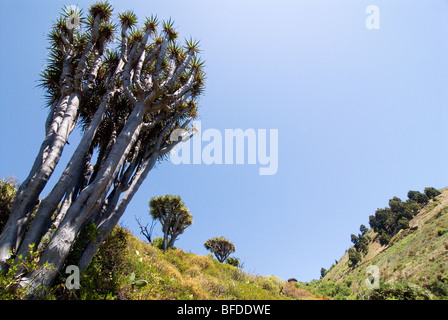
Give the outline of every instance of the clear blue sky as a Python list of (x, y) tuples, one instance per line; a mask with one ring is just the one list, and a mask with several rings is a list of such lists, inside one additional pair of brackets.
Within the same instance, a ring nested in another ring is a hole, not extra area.
[[(176, 247), (202, 255), (208, 254), (202, 244), (209, 238), (222, 235), (235, 243), (238, 257), (243, 261), (247, 272), (308, 281), (319, 278), (321, 266), (327, 268), (350, 247), (350, 238), (377, 208), (385, 207), (394, 195), (405, 199), (408, 190), (422, 190), (429, 185), (438, 188), (448, 187), (447, 161), (448, 157), (448, 2), (444, 0), (347, 1), (319, 0), (288, 1), (234, 0), (219, 1), (201, 0), (111, 1), (116, 13), (132, 8), (141, 19), (154, 13), (161, 19), (173, 18), (181, 36), (200, 39), (207, 68), (207, 89), (200, 103), (202, 129), (274, 129), (279, 129), (279, 166), (276, 176), (259, 176), (257, 165), (174, 165), (167, 162), (154, 169), (129, 206), (120, 223), (139, 235), (134, 215), (149, 223), (148, 202), (151, 197), (168, 193), (180, 195), (194, 216), (194, 223), (176, 242)], [(2, 0), (0, 6), (0, 33), (1, 37), (0, 64), (0, 178), (12, 174), (21, 180), (25, 179), (43, 138), (46, 113), (42, 92), (36, 85), (39, 73), (45, 64), (48, 30), (63, 5), (73, 4), (86, 9), (91, 1), (22, 1)], [(372, 4), (380, 8), (380, 30), (367, 30), (365, 8)], [(75, 131), (55, 176), (62, 168), (80, 133)]]

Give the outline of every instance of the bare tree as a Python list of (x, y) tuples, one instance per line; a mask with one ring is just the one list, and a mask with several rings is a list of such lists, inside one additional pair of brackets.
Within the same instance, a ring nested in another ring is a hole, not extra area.
[[(39, 286), (45, 289), (49, 287), (63, 266), (75, 241), (86, 224), (94, 224), (97, 231), (97, 238), (82, 244), (82, 254), (78, 264), (82, 271), (87, 267), (101, 244), (117, 223), (131, 200), (153, 167), (162, 160), (167, 158), (169, 153), (181, 140), (169, 139), (174, 130), (181, 128), (194, 133), (188, 125), (197, 115), (197, 99), (201, 95), (204, 84), (203, 64), (198, 57), (198, 42), (188, 39), (182, 47), (177, 41), (178, 35), (171, 20), (162, 22), (160, 29), (157, 17), (146, 18), (143, 27), (137, 28), (137, 16), (131, 10), (118, 15), (118, 25), (112, 22), (112, 6), (105, 1), (91, 5), (85, 18), (82, 13), (66, 8), (50, 33), (51, 51), (49, 64), (42, 76), (42, 86), (46, 89), (50, 108), (49, 116), (46, 125), (46, 137), (28, 178), (18, 191), (10, 216), (0, 237), (0, 261), (3, 272), (8, 269), (7, 259), (28, 252), (30, 243), (41, 250), (39, 264), (40, 268), (25, 276), (22, 283), (29, 289), (30, 297), (34, 297)], [(42, 200), (35, 215), (31, 218), (31, 212), (43, 188), (54, 170), (68, 137), (78, 121), (84, 131), (81, 140), (55, 186)], [(78, 16), (80, 24), (77, 28), (72, 28), (66, 21)], [(116, 35), (117, 27), (121, 27), (116, 43), (112, 41)]]
[(157, 220), (152, 220), (151, 224), (148, 231), (148, 225), (150, 224), (143, 225), (138, 217), (135, 217), (136, 221), (139, 226), (140, 230), (140, 233), (147, 239), (148, 243), (152, 244), (152, 236), (154, 228), (156, 224)]

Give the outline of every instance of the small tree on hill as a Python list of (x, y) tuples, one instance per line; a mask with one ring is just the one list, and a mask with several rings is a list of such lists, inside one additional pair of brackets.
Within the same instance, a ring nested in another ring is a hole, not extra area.
[(360, 262), (362, 258), (360, 253), (354, 248), (353, 247), (348, 250), (349, 261), (349, 265), (350, 267), (354, 267)]
[(367, 233), (368, 229), (363, 223), (360, 227), (361, 236), (362, 234), (363, 236)]
[(371, 240), (369, 236), (365, 234), (367, 229), (364, 225), (361, 225), (360, 229), (361, 233), (357, 236), (353, 234), (351, 236), (351, 241), (354, 245), (355, 250), (364, 256), (367, 255), (369, 247), (368, 247), (370, 240)]
[(236, 251), (234, 244), (230, 241), (222, 237), (217, 237), (207, 240), (204, 244), (205, 248), (213, 253), (219, 262), (224, 262), (229, 256), (231, 254)]
[(415, 201), (421, 205), (424, 205), (428, 203), (429, 199), (429, 197), (424, 193), (422, 193), (418, 191), (412, 191), (412, 190), (408, 192), (408, 198)]
[(321, 271), (321, 279), (324, 278), (328, 271), (324, 268), (322, 266)]
[(428, 187), (424, 189), (424, 191), (425, 195), (429, 198), (432, 199), (436, 197), (442, 193), (438, 190), (432, 187)]
[(188, 209), (186, 208), (184, 203), (179, 196), (166, 195), (164, 196), (156, 197), (152, 198), (149, 204), (150, 206), (150, 213), (153, 218), (158, 220), (162, 224), (163, 238), (163, 250), (165, 251), (169, 248), (173, 248), (174, 244), (178, 236), (184, 232), (186, 228), (192, 224), (193, 220), (192, 216)]

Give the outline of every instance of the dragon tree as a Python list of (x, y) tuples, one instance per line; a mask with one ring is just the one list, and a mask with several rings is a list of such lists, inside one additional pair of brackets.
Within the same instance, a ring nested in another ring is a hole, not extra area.
[[(94, 226), (96, 238), (82, 241), (78, 265), (82, 271), (88, 266), (100, 245), (117, 223), (135, 194), (154, 166), (169, 156), (169, 152), (186, 137), (174, 139), (172, 133), (180, 130), (195, 134), (190, 122), (197, 117), (199, 98), (203, 92), (205, 75), (199, 53), (198, 41), (190, 39), (181, 42), (171, 20), (160, 21), (154, 16), (148, 17), (139, 26), (135, 12), (127, 11), (114, 15), (112, 6), (107, 2), (96, 2), (86, 12), (69, 7), (65, 7), (49, 33), (49, 61), (41, 76), (41, 83), (48, 102), (48, 116), (44, 126), (45, 136), (28, 176), (20, 186), (13, 203), (11, 213), (0, 236), (0, 265), (3, 272), (7, 271), (12, 260), (29, 253), (30, 248), (39, 252), (39, 269), (21, 274), (23, 286), (27, 288), (30, 299), (38, 295), (36, 288), (48, 289), (64, 266), (73, 246), (86, 225)], [(81, 139), (51, 191), (43, 196), (42, 191), (53, 174), (70, 136), (76, 125), (82, 129)]]
[(186, 228), (192, 224), (193, 220), (192, 215), (179, 196), (165, 195), (166, 196), (154, 197), (149, 201), (150, 209), (150, 213), (153, 219), (159, 221), (162, 227), (163, 235), (163, 249), (165, 252), (169, 248), (173, 248), (178, 236), (184, 232)]

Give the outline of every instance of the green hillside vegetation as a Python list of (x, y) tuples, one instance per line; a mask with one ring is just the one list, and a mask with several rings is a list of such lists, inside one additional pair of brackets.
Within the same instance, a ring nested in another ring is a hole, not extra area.
[[(228, 255), (236, 250), (234, 246), (228, 239), (218, 237), (207, 240), (203, 245), (214, 254), (203, 256), (182, 250), (166, 243), (163, 238), (154, 238), (150, 244), (142, 241), (125, 228), (117, 226), (102, 244), (90, 265), (81, 275), (79, 290), (67, 287), (69, 274), (61, 274), (45, 299), (90, 299), (155, 300), (296, 300), (333, 299), (448, 299), (448, 188), (440, 191), (427, 187), (424, 192), (410, 191), (405, 201), (395, 197), (390, 200), (388, 207), (376, 210), (369, 218), (370, 229), (361, 224), (358, 235), (351, 234), (352, 247), (327, 270), (322, 267), (320, 279), (305, 283), (293, 281), (287, 282), (274, 276), (260, 276), (247, 273), (241, 266), (239, 259)], [(37, 249), (31, 257), (18, 259), (6, 275), (0, 275), (0, 299), (21, 299), (26, 295), (17, 288), (20, 270), (30, 271), (35, 267), (40, 253)], [(7, 218), (17, 188), (12, 180), (1, 180), (0, 185), (0, 223)], [(72, 249), (66, 266), (77, 263), (85, 240), (94, 237), (97, 231), (94, 225), (87, 225)]]
[(81, 276), (80, 290), (70, 290), (65, 287), (66, 278), (57, 279), (59, 284), (54, 287), (47, 299), (71, 299), (94, 300), (100, 299), (139, 300), (276, 300), (319, 299), (310, 293), (273, 276), (266, 277), (249, 274), (242, 269), (227, 263), (219, 263), (212, 255), (202, 256), (187, 252), (177, 248), (169, 249), (165, 252), (156, 246), (143, 242), (126, 229), (121, 227), (116, 227), (112, 233), (103, 244), (88, 269)]
[[(224, 263), (219, 261), (210, 254), (203, 256), (188, 252), (165, 244), (162, 238), (155, 238), (152, 244), (142, 241), (125, 228), (117, 226), (102, 244), (90, 265), (81, 275), (79, 289), (68, 288), (70, 273), (60, 275), (48, 295), (43, 299), (95, 300), (99, 299), (142, 300), (309, 300), (322, 298), (274, 276), (262, 276), (250, 274), (243, 270), (237, 258), (231, 257)], [(20, 278), (17, 274), (19, 270), (29, 271), (38, 266), (36, 262), (40, 253), (37, 249), (30, 257), (23, 257), (15, 262), (6, 275), (0, 273), (0, 299), (22, 299), (26, 296), (17, 286)], [(13, 180), (0, 180), (0, 222), (7, 219), (16, 190)], [(85, 227), (81, 237), (75, 242), (66, 265), (63, 269), (77, 262), (85, 240), (94, 237), (97, 231), (94, 225), (90, 224)]]
[[(177, 248), (170, 249), (165, 252), (155, 246), (142, 242), (125, 229), (117, 227), (102, 247), (81, 281), (81, 290), (77, 291), (64, 291), (69, 298), (84, 299), (107, 299), (152, 300), (176, 299), (187, 300), (212, 300), (217, 299), (234, 300), (275, 300), (316, 298), (308, 292), (299, 290), (282, 280), (273, 276), (264, 277), (249, 274), (242, 269), (226, 263), (221, 263), (210, 254), (206, 256), (202, 256), (186, 252)], [(138, 281), (142, 281), (143, 287), (136, 286)]]
[[(347, 251), (328, 271), (323, 269), (321, 279), (307, 283), (299, 283), (300, 287), (333, 299), (448, 299), (448, 188), (433, 194), (434, 188), (426, 188), (425, 194), (412, 191), (408, 194), (411, 198), (403, 202), (397, 198), (391, 199), (389, 208), (378, 209), (376, 218), (378, 213), (389, 212), (388, 222), (379, 227), (380, 223), (372, 215), (369, 220), (375, 226), (359, 236), (367, 238), (368, 242), (362, 253), (355, 249), (356, 244)], [(368, 278), (371, 274), (367, 272), (368, 266), (378, 266), (379, 289), (372, 288), (368, 289), (367, 284), (374, 284)], [(415, 200), (410, 199), (416, 195), (420, 196), (419, 208), (415, 214), (405, 212), (410, 205), (415, 208)], [(404, 215), (407, 221), (402, 220)]]
[[(202, 256), (191, 253), (187, 253), (177, 248), (164, 249), (162, 239), (155, 239), (154, 245), (143, 242), (126, 229), (121, 227), (116, 227), (112, 233), (101, 246), (90, 266), (81, 276), (79, 290), (71, 290), (66, 287), (66, 277), (60, 277), (47, 299), (96, 299), (159, 300), (168, 299), (197, 300), (226, 299), (251, 300), (318, 299), (304, 290), (297, 289), (293, 285), (273, 276), (264, 277), (255, 275), (250, 275), (235, 263), (236, 259), (229, 259), (229, 263), (222, 263), (215, 259), (212, 254)], [(23, 263), (17, 263), (17, 268), (11, 268), (11, 273), (6, 275), (0, 275), (0, 299), (20, 299), (24, 296), (20, 291), (16, 291), (17, 279), (12, 271), (17, 271), (19, 267), (34, 268), (33, 259), (23, 259)], [(3, 179), (0, 183), (0, 223), (7, 218), (16, 190), (12, 182)], [(68, 264), (77, 260), (82, 240), (79, 240), (73, 247)], [(94, 227), (88, 226), (83, 233), (89, 238), (89, 233), (95, 232)]]

